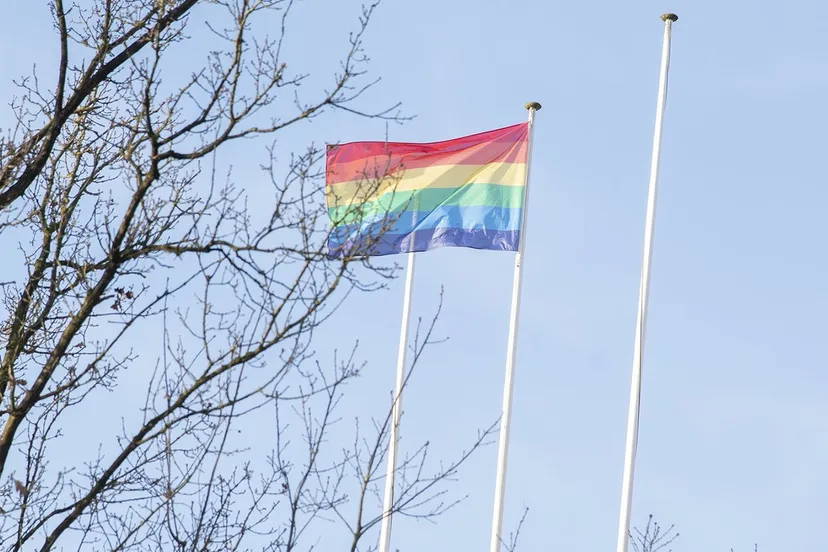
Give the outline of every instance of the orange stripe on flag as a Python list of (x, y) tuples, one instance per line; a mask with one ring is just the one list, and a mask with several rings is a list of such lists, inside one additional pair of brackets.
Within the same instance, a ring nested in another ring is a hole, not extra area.
[(409, 169), (456, 165), (484, 165), (494, 163), (525, 163), (528, 149), (528, 123), (522, 123), (501, 129), (445, 141), (429, 143), (372, 142), (359, 142), (330, 146), (327, 152), (326, 167), (326, 181), (328, 185), (354, 181), (379, 179)]

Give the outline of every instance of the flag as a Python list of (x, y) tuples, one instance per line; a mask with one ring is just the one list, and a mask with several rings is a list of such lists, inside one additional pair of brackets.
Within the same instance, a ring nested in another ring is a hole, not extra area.
[(449, 246), (489, 250), (517, 251), (519, 245), (527, 166), (529, 123), (524, 123), (451, 140), (430, 143), (358, 142), (329, 146), (326, 155), (326, 200), (331, 224), (328, 245), (330, 257), (384, 255), (423, 251)]

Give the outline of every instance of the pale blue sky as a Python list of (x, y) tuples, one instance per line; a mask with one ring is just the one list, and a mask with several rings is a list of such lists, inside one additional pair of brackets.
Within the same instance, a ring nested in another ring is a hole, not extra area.
[[(826, 547), (822, 524), (828, 515), (828, 337), (828, 264), (823, 243), (828, 227), (823, 153), (828, 122), (827, 27), (817, 1), (759, 2), (573, 2), (474, 0), (388, 0), (380, 9), (365, 42), (374, 74), (383, 78), (371, 98), (402, 102), (415, 121), (388, 129), (392, 141), (437, 141), (524, 121), (524, 102), (541, 101), (535, 134), (522, 311), (506, 505), (506, 530), (514, 527), (525, 505), (530, 508), (520, 550), (613, 550), (615, 543), (646, 196), (663, 26), (659, 14), (677, 12), (663, 150), (633, 521), (643, 523), (650, 512), (664, 523), (676, 523), (682, 535), (674, 551), (753, 550), (791, 552)], [(434, 456), (449, 457), (500, 412), (513, 254), (449, 249), (419, 255), (414, 294), (415, 315), (431, 316), (442, 285), (446, 295), (439, 332), (450, 340), (430, 350), (405, 399), (402, 452), (430, 439)], [(369, 372), (350, 391), (359, 399), (387, 395), (393, 384), (403, 283), (400, 279), (379, 295), (353, 295), (316, 340), (321, 355), (359, 339)], [(433, 525), (404, 518), (395, 522), (392, 547), (402, 550), (487, 550), (496, 459), (494, 446), (480, 452), (461, 474), (453, 492), (471, 497)], [(359, 4), (351, 0), (315, 3), (307, 0), (300, 5), (292, 49), (296, 62), (333, 68)], [(26, 17), (48, 33), (43, 2), (7, 2), (2, 23), (5, 47), (0, 100), (10, 99), (9, 78), (27, 72), (32, 60), (52, 56), (52, 41), (23, 49)], [(319, 120), (291, 134), (297, 150), (307, 141), (328, 142), (383, 138), (384, 124), (339, 116)], [(262, 150), (247, 149), (251, 168), (260, 163)]]

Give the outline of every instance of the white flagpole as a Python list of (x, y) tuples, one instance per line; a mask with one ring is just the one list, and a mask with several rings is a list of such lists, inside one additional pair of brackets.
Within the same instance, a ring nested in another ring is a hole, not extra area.
[(522, 268), (526, 239), (526, 225), (528, 214), (528, 196), (535, 112), (541, 109), (541, 104), (532, 101), (525, 106), (529, 112), (528, 119), (528, 147), (524, 190), (522, 219), (520, 227), (519, 244), (515, 259), (514, 277), (507, 350), (507, 357), (501, 420), (500, 425), (499, 445), (491, 540), (490, 552), (500, 552), (501, 536), (507, 465), (513, 389), (516, 354), (516, 344), (518, 329), (522, 279)]
[(400, 419), (402, 410), (402, 396), (405, 374), (407, 351), (408, 334), (410, 322), (410, 310), (415, 262), (415, 252), (408, 253), (399, 348), (396, 380), (388, 456), (380, 540), (379, 552), (388, 552), (390, 547), (391, 527), (393, 509), (395, 477), (397, 464)]
[(645, 227), (643, 260), (639, 296), (628, 419), (624, 469), (622, 483), (622, 494), (617, 541), (617, 552), (627, 552), (629, 542), (632, 495), (637, 444), (638, 439), (643, 357), (644, 350), (654, 231), (661, 142), (662, 138), (663, 118), (666, 102), (670, 56), (672, 23), (679, 18), (674, 14), (665, 14), (660, 17), (665, 24), (654, 136)]

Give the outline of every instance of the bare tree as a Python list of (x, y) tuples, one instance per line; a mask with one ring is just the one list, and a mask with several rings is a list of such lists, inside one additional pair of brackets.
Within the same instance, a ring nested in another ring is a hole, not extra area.
[(675, 526), (672, 525), (665, 530), (653, 518), (651, 514), (643, 531), (637, 528), (634, 528), (633, 534), (629, 535), (634, 552), (657, 552), (663, 550), (669, 551), (669, 546), (680, 536), (675, 530)]
[[(650, 515), (643, 531), (637, 528), (634, 529), (634, 534), (630, 534), (630, 541), (635, 552), (655, 552), (663, 550), (669, 551), (672, 544), (680, 535), (675, 529), (674, 525), (669, 526), (666, 530), (653, 519), (653, 515)], [(754, 544), (754, 552), (759, 552), (758, 544)], [(730, 552), (736, 552), (731, 547)]]
[[(338, 410), (345, 386), (361, 372), (355, 352), (329, 365), (314, 358), (313, 335), (352, 290), (375, 291), (394, 273), (353, 254), (334, 260), (327, 255), (328, 222), (320, 164), (325, 150), (313, 145), (288, 156), (274, 140), (283, 130), (332, 111), (399, 122), (397, 106), (372, 111), (362, 108), (363, 94), (375, 81), (366, 80), (362, 37), (377, 4), (364, 7), (343, 56), (340, 71), (315, 97), (298, 95), (309, 74), (288, 67), (284, 54), (293, 0), (80, 0), (71, 4), (51, 1), (59, 55), (55, 76), (35, 73), (16, 82), (21, 93), (11, 105), (15, 123), (0, 140), (0, 241), (4, 253), (0, 339), (4, 349), (0, 371), (0, 509), (0, 546), (6, 550), (238, 550), (372, 549), (372, 530), (381, 518), (376, 487), (382, 483), (390, 407), (345, 447)], [(456, 502), (443, 494), (460, 465), (490, 435), (491, 427), (481, 432), (455, 460), (431, 469), (426, 462), (426, 445), (402, 460), (394, 511), (404, 515), (434, 517)], [(262, 174), (269, 191), (236, 184), (224, 153), (246, 138), (270, 143)], [(414, 346), (415, 365), (431, 340), (433, 324), (424, 326)], [(338, 530), (320, 529), (319, 520), (339, 520)], [(366, 172), (366, 187), (381, 185), (373, 175)], [(260, 455), (262, 440), (271, 451)]]
[(514, 552), (518, 549), (517, 546), (521, 531), (528, 515), (529, 509), (525, 506), (520, 519), (514, 531), (510, 534), (508, 542), (501, 537), (500, 540), (500, 547), (506, 551), (504, 552)]

